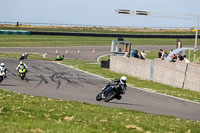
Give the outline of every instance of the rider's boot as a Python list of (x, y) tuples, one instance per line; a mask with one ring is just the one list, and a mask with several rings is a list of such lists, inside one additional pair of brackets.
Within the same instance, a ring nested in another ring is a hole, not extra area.
[(119, 100), (123, 97), (119, 95), (119, 96), (116, 97), (117, 100)]

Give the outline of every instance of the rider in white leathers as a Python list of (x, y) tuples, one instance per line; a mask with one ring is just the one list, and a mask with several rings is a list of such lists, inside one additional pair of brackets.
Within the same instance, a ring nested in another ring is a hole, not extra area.
[(26, 64), (21, 61), (20, 60), (20, 64), (17, 66), (16, 70), (18, 71), (20, 69), (24, 69), (25, 67), (26, 71), (27, 72), (28, 72), (28, 68)]
[(4, 76), (6, 79), (7, 75), (7, 66), (6, 68), (5, 63), (1, 63), (0, 66), (0, 71), (3, 72), (4, 72), (5, 76)]

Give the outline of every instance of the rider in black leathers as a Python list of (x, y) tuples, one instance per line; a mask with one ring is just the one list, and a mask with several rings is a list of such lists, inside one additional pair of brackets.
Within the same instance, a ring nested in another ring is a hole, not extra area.
[[(119, 79), (115, 79), (110, 82), (109, 83), (106, 87), (102, 88), (102, 99), (105, 99), (109, 92), (114, 88), (115, 88), (119, 90), (120, 90), (121, 94), (124, 94), (126, 90), (126, 84), (127, 78), (124, 76), (123, 76)], [(118, 97), (117, 98), (117, 99), (121, 99), (121, 96), (120, 96)]]

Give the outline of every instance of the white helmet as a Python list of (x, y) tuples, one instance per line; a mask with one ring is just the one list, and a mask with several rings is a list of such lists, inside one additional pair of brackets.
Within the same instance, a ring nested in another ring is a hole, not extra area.
[(120, 83), (123, 84), (125, 84), (127, 80), (127, 77), (126, 76), (122, 76), (120, 79)]
[(4, 67), (6, 65), (3, 63), (1, 63), (1, 67)]

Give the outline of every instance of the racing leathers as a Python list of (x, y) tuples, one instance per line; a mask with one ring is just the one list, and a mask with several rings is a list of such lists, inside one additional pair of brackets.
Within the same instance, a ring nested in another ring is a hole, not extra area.
[(27, 70), (25, 71), (28, 72), (28, 68), (26, 64), (25, 63), (21, 63), (17, 66), (16, 70), (19, 71), (19, 69), (23, 70), (23, 69)]
[(0, 70), (2, 73), (3, 71), (5, 75), (4, 78), (8, 77), (7, 76), (7, 67), (5, 66), (0, 66)]

